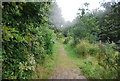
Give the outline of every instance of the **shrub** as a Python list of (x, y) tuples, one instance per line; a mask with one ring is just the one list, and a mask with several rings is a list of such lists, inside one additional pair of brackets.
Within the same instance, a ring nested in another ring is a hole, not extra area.
[(76, 46), (75, 45), (74, 40), (72, 39), (67, 43), (72, 47)]
[(105, 71), (106, 70), (105, 74), (107, 74), (104, 76), (110, 75), (108, 77), (115, 78), (118, 77), (116, 78), (120, 77), (118, 75), (119, 69), (119, 65), (118, 67), (119, 63), (119, 61), (118, 63), (120, 53), (113, 48), (116, 48), (116, 46), (113, 42), (112, 44), (107, 43), (105, 44), (99, 44), (99, 56), (98, 54), (99, 66), (100, 64), (103, 68), (104, 66)]
[(98, 47), (94, 45), (89, 43), (89, 42), (85, 40), (81, 40), (80, 43), (81, 44), (76, 45), (75, 50), (78, 54), (83, 56), (90, 55), (97, 55), (98, 51)]
[[(48, 3), (34, 3), (14, 2), (7, 2), (2, 4), (3, 8), (2, 10), (3, 14), (3, 21), (2, 38), (3, 36), (2, 43), (2, 52), (3, 60), (2, 64), (3, 64), (2, 68), (3, 72), (2, 77), (4, 79), (27, 79), (31, 78), (31, 75), (34, 70), (35, 65), (38, 63), (43, 63), (46, 56), (47, 55), (51, 55), (52, 53), (53, 42), (54, 40), (53, 38), (54, 34), (52, 30), (51, 31), (50, 26), (47, 21), (46, 23), (48, 17), (47, 17), (50, 4)], [(39, 14), (41, 15), (38, 15)]]
[(66, 44), (69, 42), (70, 38), (68, 37), (66, 37), (63, 43)]
[[(119, 59), (120, 53), (114, 49), (117, 47), (114, 43), (109, 44), (111, 43), (100, 44), (102, 43), (96, 44), (92, 44), (85, 40), (81, 40), (80, 43), (81, 44), (76, 45), (75, 50), (77, 53), (78, 54), (81, 56), (85, 56), (89, 55), (95, 57), (97, 57), (98, 63), (102, 68), (102, 72), (99, 73), (103, 75), (100, 77), (104, 78), (108, 78), (112, 79), (119, 78), (118, 74), (119, 74), (120, 71), (119, 68), (120, 70), (119, 65)], [(88, 75), (91, 76), (91, 74)]]

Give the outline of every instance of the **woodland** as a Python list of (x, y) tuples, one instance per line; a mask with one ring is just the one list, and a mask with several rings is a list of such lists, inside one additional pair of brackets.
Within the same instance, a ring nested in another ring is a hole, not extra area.
[[(71, 22), (65, 21), (61, 14), (61, 10), (56, 2), (2, 2), (2, 58), (0, 58), (2, 62), (2, 78), (5, 79), (50, 79), (53, 74), (58, 75), (62, 75), (61, 68), (68, 68), (76, 69), (76, 67), (82, 71), (77, 71), (79, 75), (83, 75), (88, 79), (120, 79), (120, 2), (109, 2), (104, 2), (100, 4), (105, 10), (96, 9), (91, 12), (88, 8), (90, 4), (86, 2), (83, 7), (78, 9), (79, 13), (77, 13), (77, 17)], [(59, 71), (61, 71), (61, 73), (54, 73), (55, 67), (59, 67)], [(56, 79), (56, 77), (52, 77), (52, 79)], [(72, 66), (76, 66), (75, 68), (72, 68)], [(59, 78), (65, 79), (66, 78), (58, 77)], [(59, 55), (63, 53), (63, 56)], [(78, 79), (77, 77), (72, 79)], [(70, 77), (65, 77), (68, 79)]]

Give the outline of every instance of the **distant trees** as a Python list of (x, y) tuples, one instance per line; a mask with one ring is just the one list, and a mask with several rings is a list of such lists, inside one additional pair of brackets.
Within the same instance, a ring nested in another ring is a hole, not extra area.
[[(97, 72), (99, 76), (100, 74), (99, 78), (104, 78), (119, 79), (120, 75), (120, 70), (119, 66), (120, 66), (119, 62), (120, 58), (120, 47), (115, 44), (120, 44), (120, 2), (116, 3), (106, 2), (107, 3), (102, 3), (102, 6), (106, 9), (104, 10), (97, 9), (90, 12), (85, 12), (87, 11), (86, 8), (83, 8), (79, 9), (80, 13), (79, 12), (76, 18), (75, 18), (71, 24), (71, 26), (69, 26), (63, 29), (63, 35), (65, 35), (66, 39), (65, 38), (64, 44), (68, 44), (73, 47), (74, 51), (79, 55), (81, 55), (81, 57), (84, 57), (84, 55), (87, 60), (87, 55), (90, 56), (95, 57), (98, 62), (99, 68), (100, 71), (96, 70), (93, 73)], [(88, 65), (90, 65), (85, 63), (86, 67)], [(88, 74), (89, 77), (92, 74)], [(100, 43), (98, 42), (99, 40), (100, 42)], [(89, 4), (84, 4), (87, 5)]]
[[(81, 14), (79, 13), (75, 20), (72, 22), (72, 26), (68, 27), (70, 32), (71, 32), (71, 37), (72, 35), (75, 40), (77, 37), (77, 42), (79, 37), (79, 39), (81, 39), (86, 38), (90, 40), (92, 39), (97, 40), (102, 40), (104, 42), (109, 40), (110, 42), (114, 41), (116, 43), (120, 41), (120, 2), (112, 4), (114, 3), (112, 2), (105, 2), (107, 3), (102, 3), (102, 6), (106, 9), (104, 10), (99, 10), (85, 13), (86, 11), (86, 9), (84, 8), (78, 10), (82, 13)], [(83, 4), (86, 6), (88, 6), (88, 3)]]
[(56, 32), (58, 32), (60, 28), (61, 28), (64, 23), (65, 22), (63, 17), (62, 16), (61, 10), (57, 4), (58, 3), (52, 3), (51, 7), (53, 8), (50, 9), (49, 16), (49, 22), (55, 31)]
[(97, 15), (99, 16), (97, 16), (99, 22), (101, 33), (99, 35), (101, 40), (105, 41), (106, 40), (113, 41), (117, 43), (118, 41), (119, 43), (120, 37), (120, 8), (119, 10), (120, 6), (120, 2), (118, 3), (113, 4), (115, 5), (110, 5), (110, 1), (109, 3), (108, 1), (109, 5), (106, 3), (105, 2), (104, 6), (106, 9), (102, 14), (102, 16)]
[(61, 35), (62, 29), (61, 31), (63, 24), (64, 26), (64, 22), (65, 22), (63, 17), (62, 16), (61, 10), (58, 5), (57, 3), (52, 3), (51, 6), (51, 8), (49, 12), (49, 17), (48, 15), (49, 19), (49, 24), (51, 25), (51, 29), (55, 30), (54, 31), (54, 34), (55, 32), (58, 39), (61, 38), (62, 38), (62, 33)]

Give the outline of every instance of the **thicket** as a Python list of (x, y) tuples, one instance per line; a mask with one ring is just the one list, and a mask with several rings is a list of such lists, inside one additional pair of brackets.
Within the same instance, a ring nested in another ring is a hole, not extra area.
[(120, 13), (120, 3), (113, 3), (109, 2), (107, 3), (103, 3), (105, 10), (100, 10), (89, 12), (89, 10), (85, 8), (79, 9), (80, 13), (78, 13), (78, 16), (73, 21), (71, 25), (63, 29), (64, 30), (63, 34), (65, 37), (66, 38), (64, 42), (66, 44), (68, 44), (72, 46), (76, 52), (78, 54), (83, 57), (91, 56), (97, 58), (98, 64), (103, 68), (100, 74), (104, 75), (98, 78), (118, 78), (120, 77), (119, 72), (120, 74), (120, 62), (119, 64), (120, 55), (119, 48), (120, 50), (119, 44), (118, 46), (120, 39), (120, 27), (119, 23), (120, 19), (118, 16)]
[[(84, 74), (88, 73), (89, 78), (93, 78), (94, 77), (95, 79), (95, 76), (98, 78), (111, 79), (119, 78), (118, 73), (119, 75), (119, 58), (118, 56), (120, 53), (113, 48), (118, 47), (114, 44), (116, 43), (109, 44), (111, 43), (102, 44), (100, 43), (92, 44), (88, 41), (84, 40), (80, 40), (82, 41), (78, 44), (76, 46), (74, 49), (74, 50), (80, 57), (88, 59), (89, 57), (93, 57), (97, 60), (94, 61), (94, 59), (91, 63), (87, 63), (87, 60), (86, 62), (88, 66), (93, 64), (96, 63), (96, 66), (94, 67), (97, 67), (91, 70), (92, 72), (93, 70), (92, 74), (89, 74), (90, 72), (85, 71), (89, 69), (87, 69), (83, 72), (85, 72)], [(96, 76), (95, 74), (97, 73), (100, 76)], [(96, 69), (98, 68), (99, 70)]]
[(26, 79), (30, 78), (33, 71), (35, 71), (35, 68), (36, 64), (40, 63), (44, 63), (44, 61), (45, 57), (52, 54), (52, 49), (54, 42), (54, 31), (49, 27), (52, 26), (48, 23), (48, 19), (49, 11), (51, 8), (51, 2), (31, 2), (3, 2), (2, 5), (2, 25), (3, 23), (2, 30), (2, 55), (3, 61), (2, 66), (3, 74), (2, 72), (3, 77), (1, 78), (6, 79)]

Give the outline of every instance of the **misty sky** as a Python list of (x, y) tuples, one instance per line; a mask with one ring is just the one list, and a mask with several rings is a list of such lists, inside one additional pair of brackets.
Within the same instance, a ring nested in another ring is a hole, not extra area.
[[(102, 0), (56, 0), (58, 5), (59, 5), (60, 9), (61, 7), (63, 17), (65, 20), (66, 21), (72, 21), (76, 16), (76, 12), (77, 14), (78, 10), (81, 6), (81, 4), (86, 2), (90, 3), (89, 8), (90, 10), (95, 9), (99, 7), (100, 7), (100, 6), (99, 2), (102, 1), (104, 1)], [(111, 1), (109, 0), (104, 0), (105, 1)]]

